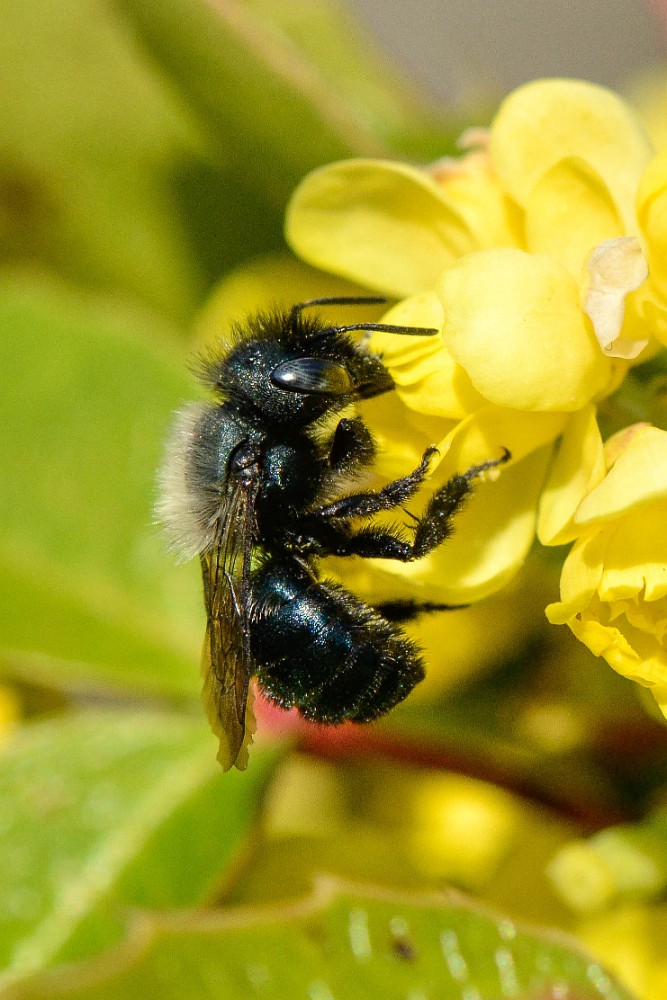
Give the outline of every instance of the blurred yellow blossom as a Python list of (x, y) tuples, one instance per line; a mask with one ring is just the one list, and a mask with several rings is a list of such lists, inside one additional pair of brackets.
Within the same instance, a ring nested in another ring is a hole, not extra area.
[(667, 906), (628, 905), (582, 922), (577, 931), (580, 940), (609, 970), (613, 971), (634, 994), (642, 1000), (663, 1000), (667, 994), (667, 955), (664, 942), (667, 938)]
[(636, 110), (646, 129), (655, 148), (661, 150), (667, 147), (667, 78), (664, 67), (658, 64), (640, 72), (631, 79), (629, 83), (624, 86), (624, 92), (632, 107)]
[(574, 840), (561, 847), (549, 864), (548, 873), (557, 892), (572, 909), (585, 913), (593, 913), (607, 909), (611, 906), (661, 895), (667, 886), (667, 810), (662, 805), (651, 812), (642, 822), (609, 827), (598, 832), (586, 840)]
[(20, 720), (22, 707), (18, 695), (13, 689), (6, 685), (0, 686), (0, 743), (7, 739), (12, 735), (14, 727)]
[(464, 885), (478, 887), (489, 881), (509, 850), (524, 817), (520, 803), (508, 793), (489, 784), (457, 775), (432, 774), (415, 778), (413, 807), (410, 813), (412, 821), (409, 831), (410, 844), (417, 868), (429, 874), (442, 876)]

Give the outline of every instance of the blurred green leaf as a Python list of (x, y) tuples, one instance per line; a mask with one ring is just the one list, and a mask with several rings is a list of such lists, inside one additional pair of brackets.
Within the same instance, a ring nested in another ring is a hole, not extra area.
[(182, 352), (173, 333), (149, 318), (113, 304), (83, 300), (76, 292), (30, 281), (0, 283), (0, 367), (7, 383), (0, 400), (0, 451), (3, 456), (3, 485), (0, 500), (0, 653), (16, 672), (54, 684), (96, 680), (158, 692), (190, 695), (198, 689), (198, 664), (203, 616), (197, 566), (177, 567), (166, 551), (152, 514), (156, 473), (172, 409), (194, 393)]
[(165, 714), (114, 713), (73, 715), (26, 727), (0, 753), (0, 964), (9, 980), (37, 970), (59, 958), (78, 958), (111, 941), (122, 931), (127, 904), (157, 907), (196, 905), (206, 899), (233, 863), (249, 831), (261, 792), (277, 755), (257, 748), (248, 774), (224, 774), (216, 763), (214, 741), (203, 723)]
[(313, 4), (304, 0), (282, 0), (278, 2), (226, 0), (163, 0), (157, 13), (153, 0), (121, 0), (123, 10), (135, 23), (145, 44), (183, 94), (210, 136), (214, 137), (263, 193), (270, 194), (281, 208), (298, 179), (316, 166), (348, 156), (385, 156), (400, 151), (400, 136), (410, 136), (403, 145), (416, 154), (418, 144), (426, 157), (445, 153), (444, 131), (436, 128), (414, 94), (412, 86), (398, 80), (386, 57), (381, 57), (370, 40), (364, 37), (343, 7), (334, 2)]
[(191, 317), (210, 285), (223, 273), (258, 254), (282, 248), (282, 212), (287, 197), (300, 178), (313, 167), (344, 156), (401, 154), (431, 159), (448, 151), (453, 130), (426, 112), (412, 90), (336, 2), (312, 4), (302, 0), (219, 2), (215, 0), (164, 0), (159, 9), (149, 0), (120, 0), (111, 6), (102, 0), (11, 0), (4, 4), (0, 48), (0, 264), (38, 262), (90, 287), (117, 291), (181, 320)]
[(342, 0), (328, 0), (314, 4), (307, 0), (243, 0), (250, 10), (285, 34), (333, 94), (338, 94), (370, 135), (382, 142), (391, 153), (429, 160), (453, 150), (453, 142), (460, 129), (452, 119), (436, 114), (434, 105), (428, 104), (414, 82), (362, 26), (355, 13), (353, 5)]
[(451, 700), (443, 705), (419, 703), (413, 705), (409, 703), (380, 722), (381, 728), (404, 747), (412, 746), (416, 755), (425, 754), (439, 764), (508, 787), (520, 789), (522, 793), (588, 823), (612, 822), (621, 815), (619, 802), (609, 774), (604, 772), (604, 764), (585, 748), (575, 747), (555, 752), (530, 744), (525, 733), (517, 729), (516, 711), (512, 715), (512, 705), (504, 714), (497, 692), (494, 700), (489, 695), (489, 688), (473, 688), (467, 696)]
[(127, 945), (82, 971), (76, 968), (36, 979), (3, 995), (19, 1000), (65, 997), (75, 1000), (134, 1000), (155, 995), (167, 1000), (262, 997), (266, 1000), (282, 1000), (286, 997), (309, 997), (315, 1000), (383, 998), (387, 1000), (432, 997), (496, 1000), (499, 996), (535, 1000), (562, 994), (582, 1000), (629, 1000), (629, 994), (609, 980), (601, 968), (565, 938), (525, 931), (508, 920), (477, 910), (458, 899), (435, 894), (423, 896), (359, 889), (325, 878), (311, 898), (294, 905), (264, 910), (159, 917), (139, 922)]
[(3, 138), (0, 156), (0, 261), (42, 260), (65, 275), (102, 288), (119, 289), (174, 316), (188, 316), (204, 290), (197, 262), (188, 251), (187, 233), (177, 213), (173, 178), (182, 163), (202, 161), (204, 142), (192, 121), (136, 46), (113, 7), (98, 0), (63, 0), (55, 5), (40, 0), (10, 0), (3, 4), (0, 40), (0, 128)]

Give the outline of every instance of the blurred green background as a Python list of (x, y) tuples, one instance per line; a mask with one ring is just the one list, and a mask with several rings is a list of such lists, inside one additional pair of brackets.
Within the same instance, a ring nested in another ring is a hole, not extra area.
[[(449, 662), (436, 663), (423, 693), (366, 734), (334, 738), (269, 718), (245, 774), (221, 774), (199, 703), (198, 659), (203, 625), (198, 567), (174, 565), (153, 522), (155, 474), (172, 411), (195, 392), (187, 365), (198, 330), (254, 296), (293, 299), (332, 290), (331, 280), (287, 259), (281, 230), (285, 202), (301, 176), (321, 163), (356, 154), (430, 160), (451, 152), (461, 127), (485, 122), (504, 87), (537, 72), (578, 73), (605, 80), (640, 67), (662, 50), (644, 5), (586, 6), (598, 18), (529, 47), (528, 5), (502, 8), (512, 33), (521, 23), (523, 50), (487, 39), (501, 7), (416, 4), (362, 11), (379, 36), (398, 26), (395, 57), (338, 4), (289, 0), (115, 0), (4, 0), (0, 38), (0, 602), (0, 714), (5, 742), (0, 757), (0, 997), (411, 997), (544, 997), (555, 984), (570, 983), (575, 996), (627, 996), (571, 944), (517, 928), (514, 919), (573, 931), (607, 957), (610, 923), (595, 913), (584, 920), (558, 897), (546, 872), (558, 847), (614, 823), (636, 823), (663, 798), (667, 745), (664, 727), (646, 713), (632, 688), (543, 620), (542, 609), (557, 589), (557, 567), (532, 558), (514, 588), (445, 626)], [(666, 915), (658, 908), (613, 911), (634, 947), (634, 984), (658, 981), (645, 949)], [(568, 60), (586, 32), (598, 60), (590, 73)], [(441, 892), (452, 885), (494, 906), (505, 918)], [(615, 19), (623, 9), (636, 30), (637, 48)], [(426, 97), (411, 80), (410, 59), (418, 63)], [(203, 309), (221, 280), (223, 305)], [(407, 16), (417, 41), (405, 52)]]

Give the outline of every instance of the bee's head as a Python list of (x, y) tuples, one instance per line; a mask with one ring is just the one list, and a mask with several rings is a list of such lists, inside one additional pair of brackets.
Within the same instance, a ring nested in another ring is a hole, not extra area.
[(327, 327), (316, 319), (290, 314), (276, 313), (256, 316), (244, 327), (235, 331), (235, 344), (222, 355), (205, 361), (200, 372), (203, 381), (230, 402), (235, 403), (246, 415), (287, 426), (304, 427), (327, 414), (338, 413), (357, 400), (377, 395), (393, 388), (394, 383), (379, 358), (367, 353), (336, 327)]

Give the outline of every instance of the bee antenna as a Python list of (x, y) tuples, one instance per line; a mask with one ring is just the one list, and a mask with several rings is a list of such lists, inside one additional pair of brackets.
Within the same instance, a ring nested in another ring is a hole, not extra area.
[(351, 325), (331, 327), (325, 329), (318, 332), (314, 335), (318, 337), (337, 333), (344, 333), (359, 330), (383, 332), (414, 336), (433, 336), (439, 334), (440, 330), (436, 328), (415, 327), (402, 325), (394, 325), (378, 323), (361, 323)]
[[(429, 328), (376, 323), (362, 323), (349, 325), (327, 327), (316, 330), (308, 339), (318, 339), (332, 335), (360, 330), (393, 333), (416, 336), (430, 336), (438, 334), (439, 330), (435, 328)], [(309, 307), (325, 305), (370, 305), (383, 304), (387, 302), (387, 298), (383, 296), (342, 296), (340, 297), (326, 297), (313, 299), (294, 305), (289, 313), (288, 321), (292, 330), (301, 311)]]

